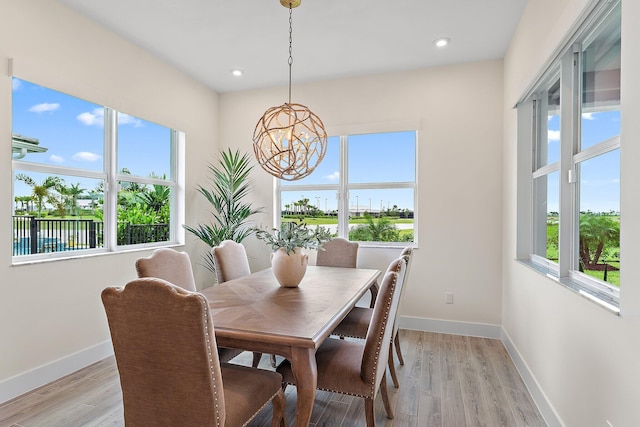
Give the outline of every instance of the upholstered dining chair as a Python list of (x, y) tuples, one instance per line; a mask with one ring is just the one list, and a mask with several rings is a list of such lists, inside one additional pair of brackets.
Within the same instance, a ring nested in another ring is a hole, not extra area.
[[(366, 427), (375, 427), (374, 400), (380, 390), (388, 419), (393, 417), (393, 411), (390, 405), (386, 382), (386, 368), (392, 331), (392, 323), (398, 304), (406, 263), (400, 258), (391, 263), (381, 283), (365, 341), (352, 341), (329, 338), (316, 350), (317, 376), (317, 388), (323, 390), (361, 397), (365, 399)], [(286, 360), (278, 366), (277, 371), (283, 375), (284, 387), (288, 384), (296, 385), (289, 360)]]
[[(180, 252), (170, 248), (158, 248), (152, 252), (150, 256), (137, 259), (135, 263), (137, 274), (139, 278), (150, 277), (155, 277), (165, 280), (186, 290), (194, 292), (197, 290), (189, 255), (185, 252)], [(221, 362), (228, 362), (240, 354), (243, 350), (219, 347), (218, 350), (218, 355)]]
[[(322, 249), (317, 251), (316, 265), (319, 266), (348, 268), (357, 268), (357, 261), (359, 245), (357, 242), (352, 242), (344, 238), (339, 237), (335, 237), (330, 240), (322, 244)], [(377, 293), (378, 287), (377, 282), (370, 288), (371, 296), (370, 307), (373, 307)]]
[(221, 283), (251, 274), (249, 263), (244, 245), (231, 240), (224, 240), (219, 245), (212, 248), (213, 259), (218, 283)]
[[(358, 307), (354, 307), (332, 333), (342, 338), (347, 337), (365, 339), (371, 320), (373, 312), (372, 308)], [(388, 364), (392, 380), (395, 388), (399, 388), (399, 383), (393, 359), (393, 349), (394, 347), (399, 360), (400, 364), (404, 365), (399, 338), (399, 322), (397, 318), (398, 310), (393, 320), (393, 332), (389, 350), (389, 355)], [(407, 246), (402, 252), (400, 258), (404, 260), (406, 265), (404, 273), (403, 285), (400, 292), (400, 299), (399, 306), (402, 299), (403, 291), (406, 287), (408, 280), (408, 276), (410, 269), (413, 256), (413, 249)]]
[[(211, 250), (218, 283), (222, 283), (251, 274), (249, 263), (244, 245), (231, 240), (224, 240), (219, 245), (212, 248)], [(262, 357), (262, 353), (254, 352), (252, 366), (257, 367)], [(271, 364), (275, 368), (275, 356), (271, 354)]]
[(357, 242), (351, 242), (344, 238), (336, 237), (322, 244), (322, 249), (317, 252), (316, 266), (324, 266), (350, 268), (356, 268), (359, 245)]
[(135, 267), (139, 278), (148, 277), (155, 277), (163, 279), (186, 290), (195, 292), (197, 290), (189, 255), (185, 252), (180, 252), (170, 248), (158, 248), (148, 257), (140, 258), (136, 260)]
[(220, 364), (217, 356), (215, 335), (207, 299), (200, 293), (188, 291), (159, 278), (144, 278), (131, 281), (124, 288), (110, 287), (103, 290), (101, 297), (107, 315), (122, 391), (125, 426), (156, 426), (244, 426), (270, 401), (273, 405), (272, 427), (284, 426), (285, 399), (282, 388), (281, 375), (275, 372), (235, 365)]
[[(399, 324), (398, 317), (399, 309), (396, 313), (396, 317), (394, 320), (393, 339), (392, 343), (395, 347), (396, 352), (400, 365), (404, 365), (404, 360), (402, 355), (399, 337)], [(404, 283), (402, 290), (406, 289), (413, 258), (413, 247), (405, 247), (401, 253), (401, 258), (405, 259), (406, 265)], [(397, 389), (399, 387), (393, 363), (393, 358), (390, 353), (391, 363), (392, 367), (390, 368), (392, 372), (392, 378), (394, 378), (394, 384)], [(404, 292), (401, 292), (399, 306), (402, 304)]]

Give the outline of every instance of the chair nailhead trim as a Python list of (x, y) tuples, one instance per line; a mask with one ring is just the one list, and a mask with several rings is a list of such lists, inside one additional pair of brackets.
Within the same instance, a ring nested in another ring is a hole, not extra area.
[(210, 372), (212, 383), (214, 390), (213, 392), (216, 411), (216, 425), (221, 426), (219, 414), (220, 408), (219, 409), (218, 389), (216, 380), (215, 376), (215, 372), (212, 354), (212, 348), (209, 327), (209, 308), (207, 303), (203, 296), (202, 298), (201, 296), (200, 301), (203, 306), (203, 310), (204, 314), (203, 318), (207, 349), (208, 353), (208, 357)]
[(243, 427), (247, 426), (260, 412), (263, 409), (270, 403), (271, 403), (273, 399), (277, 396), (278, 392), (276, 392), (270, 399), (263, 404), (261, 408), (256, 411), (243, 425)]
[(386, 305), (382, 325), (381, 332), (378, 338), (373, 367), (372, 371), (371, 392), (371, 396), (375, 397), (376, 377), (376, 372), (378, 364), (380, 349), (382, 346), (382, 342), (388, 319), (388, 315), (390, 311), (391, 300), (393, 299), (393, 294), (395, 291), (396, 283), (397, 285), (398, 274), (396, 274), (392, 283), (390, 292), (392, 296), (388, 301)]

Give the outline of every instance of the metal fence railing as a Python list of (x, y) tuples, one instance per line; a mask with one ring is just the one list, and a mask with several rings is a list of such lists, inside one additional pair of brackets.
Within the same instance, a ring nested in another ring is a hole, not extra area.
[[(96, 248), (104, 247), (104, 222), (87, 219), (44, 219), (31, 216), (13, 216), (13, 256), (64, 251), (72, 251)], [(169, 224), (131, 224), (127, 222), (118, 223), (117, 245), (126, 245), (168, 241), (170, 236)]]

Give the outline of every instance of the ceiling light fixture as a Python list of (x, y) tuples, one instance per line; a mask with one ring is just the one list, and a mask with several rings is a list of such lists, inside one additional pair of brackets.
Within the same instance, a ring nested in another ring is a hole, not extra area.
[(240, 69), (232, 69), (231, 72), (232, 75), (236, 77), (239, 77), (243, 75), (243, 71)]
[(447, 46), (450, 42), (450, 38), (444, 37), (442, 37), (435, 40), (434, 39), (434, 44), (438, 47), (442, 47)]
[(327, 149), (327, 135), (322, 122), (320, 118), (304, 105), (291, 103), (292, 38), (292, 9), (300, 5), (301, 0), (280, 0), (281, 4), (289, 9), (289, 97), (288, 102), (276, 107), (269, 108), (259, 120), (254, 130), (253, 141), (254, 154), (260, 166), (270, 174), (280, 179), (291, 181), (297, 180), (310, 175), (323, 159)]

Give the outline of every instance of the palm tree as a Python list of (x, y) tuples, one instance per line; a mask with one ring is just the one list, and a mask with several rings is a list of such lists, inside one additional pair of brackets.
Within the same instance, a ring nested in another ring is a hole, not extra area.
[(153, 185), (153, 190), (140, 193), (137, 194), (138, 199), (149, 207), (154, 211), (158, 213), (169, 203), (171, 191), (168, 186), (158, 185)]
[(75, 183), (77, 184), (72, 184), (68, 187), (63, 187), (64, 195), (68, 196), (71, 206), (71, 215), (77, 216), (77, 202), (78, 198), (86, 189), (80, 187), (80, 183)]
[[(28, 212), (32, 207), (32, 203), (34, 199), (33, 195), (28, 195), (24, 196), (19, 196), (18, 199), (20, 201), (21, 205), (21, 210), (25, 212)], [(25, 203), (26, 205), (26, 210), (25, 207)]]
[(387, 217), (381, 217), (376, 221), (374, 221), (373, 217), (369, 215), (365, 215), (366, 224), (360, 224), (349, 232), (349, 237), (351, 240), (368, 241), (386, 241), (388, 242), (399, 241), (399, 233), (394, 224), (391, 223)]
[(224, 240), (233, 240), (239, 243), (247, 237), (255, 233), (247, 224), (249, 216), (263, 211), (263, 207), (255, 208), (249, 203), (243, 201), (252, 189), (249, 174), (253, 168), (247, 153), (241, 155), (239, 151), (232, 152), (230, 148), (227, 152), (221, 152), (217, 165), (209, 165), (211, 176), (210, 188), (200, 185), (198, 187), (198, 192), (203, 195), (212, 207), (213, 222), (195, 227), (184, 225), (182, 226), (210, 247), (202, 257), (206, 268), (215, 274), (215, 267), (210, 249), (218, 245)]
[(34, 197), (36, 202), (39, 219), (42, 215), (42, 212), (44, 200), (51, 196), (50, 189), (54, 188), (59, 185), (63, 181), (58, 177), (48, 176), (42, 183), (38, 184), (30, 177), (24, 174), (16, 174), (16, 180), (21, 181), (32, 187)]
[(611, 245), (615, 246), (619, 245), (620, 231), (620, 223), (607, 215), (598, 215), (591, 212), (580, 214), (580, 223), (579, 227), (580, 231), (579, 254), (582, 267), (589, 269), (589, 267), (598, 263), (603, 251), (607, 245)]

